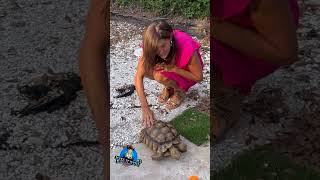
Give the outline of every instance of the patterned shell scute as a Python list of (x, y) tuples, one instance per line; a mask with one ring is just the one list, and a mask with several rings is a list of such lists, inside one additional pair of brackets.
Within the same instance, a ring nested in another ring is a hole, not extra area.
[(180, 139), (177, 139), (178, 135), (178, 133), (174, 127), (171, 124), (160, 121), (157, 121), (152, 127), (145, 129), (144, 134), (145, 137), (149, 137), (150, 140), (159, 145), (163, 146), (164, 149), (163, 150), (168, 148), (171, 147), (172, 143), (173, 140), (175, 145)]

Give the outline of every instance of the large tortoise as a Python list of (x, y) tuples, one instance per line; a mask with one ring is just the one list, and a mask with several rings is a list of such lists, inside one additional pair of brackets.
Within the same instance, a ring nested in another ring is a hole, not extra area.
[(177, 131), (172, 125), (166, 122), (160, 121), (156, 121), (151, 127), (145, 128), (141, 131), (140, 136), (140, 141), (147, 145), (154, 153), (151, 157), (152, 157), (152, 160), (160, 160), (164, 157), (170, 156), (175, 159), (180, 159), (181, 153), (182, 152), (186, 152), (187, 150), (187, 145), (181, 142), (181, 140)]

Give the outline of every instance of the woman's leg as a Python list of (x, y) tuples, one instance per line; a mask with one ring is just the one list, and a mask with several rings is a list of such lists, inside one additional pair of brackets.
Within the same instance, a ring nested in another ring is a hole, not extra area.
[(158, 96), (158, 102), (160, 103), (164, 103), (171, 97), (174, 92), (174, 90), (172, 86), (177, 86), (172, 82), (168, 81), (167, 78), (166, 78), (156, 71), (153, 71), (151, 77), (149, 77), (150, 79), (155, 80), (160, 83), (164, 85), (164, 87), (162, 91)]
[(239, 121), (240, 115), (240, 105), (242, 100), (244, 96), (242, 95), (238, 91), (233, 88), (228, 87), (224, 85), (221, 73), (214, 73), (214, 79), (213, 98), (211, 114), (211, 133), (213, 137), (211, 139), (217, 142), (223, 138), (223, 136), (235, 123)]
[(153, 78), (158, 82), (164, 85), (165, 87), (162, 93), (162, 95), (165, 103), (166, 100), (166, 108), (170, 110), (173, 109), (177, 108), (182, 102), (184, 97), (184, 92), (183, 90), (179, 88), (176, 81), (169, 79), (163, 75), (162, 75), (160, 71), (154, 71), (153, 74)]
[(162, 75), (160, 71), (153, 71), (153, 76), (154, 80), (155, 80), (160, 83), (162, 84), (166, 87), (170, 88), (179, 89), (179, 88), (176, 82), (167, 78), (166, 77)]

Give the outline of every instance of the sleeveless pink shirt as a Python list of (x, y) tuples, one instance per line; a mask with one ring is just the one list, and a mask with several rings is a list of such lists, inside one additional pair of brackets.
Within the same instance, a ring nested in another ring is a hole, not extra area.
[[(195, 52), (199, 54), (198, 55), (202, 68), (203, 68), (203, 61), (199, 51), (201, 46), (200, 45), (197, 41), (193, 40), (191, 36), (186, 33), (179, 30), (173, 30), (173, 35), (175, 39), (176, 52), (175, 53), (176, 66), (179, 68), (187, 70), (187, 66), (190, 61), (192, 56)], [(173, 72), (162, 72), (162, 75), (168, 78), (169, 79), (176, 81), (178, 86), (183, 90), (186, 91), (191, 87), (197, 83), (195, 82), (187, 79)]]

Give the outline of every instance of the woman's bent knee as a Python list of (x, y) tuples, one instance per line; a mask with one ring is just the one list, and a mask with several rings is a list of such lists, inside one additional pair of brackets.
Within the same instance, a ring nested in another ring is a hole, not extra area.
[(154, 79), (158, 82), (163, 84), (164, 83), (168, 80), (165, 76), (162, 75), (160, 71), (154, 71), (153, 73)]

